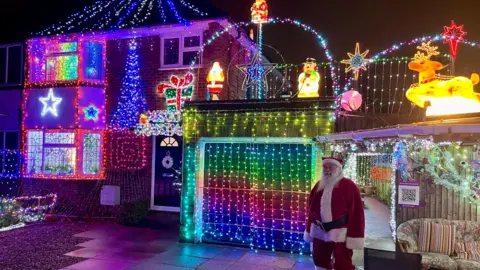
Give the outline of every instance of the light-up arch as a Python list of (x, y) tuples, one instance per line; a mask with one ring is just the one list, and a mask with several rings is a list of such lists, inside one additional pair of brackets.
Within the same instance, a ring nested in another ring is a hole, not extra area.
[[(338, 77), (336, 72), (336, 68), (333, 57), (329, 49), (328, 50), (327, 40), (313, 28), (310, 26), (293, 19), (289, 18), (280, 18), (276, 17), (278, 18), (273, 18), (268, 21), (268, 24), (291, 24), (303, 29), (305, 31), (312, 33), (318, 40), (322, 49), (324, 50), (325, 54), (330, 66), (330, 77), (333, 83), (332, 88), (336, 97), (340, 94), (340, 87), (338, 83)], [(228, 33), (230, 30), (239, 28), (240, 27), (246, 27), (251, 25), (251, 22), (238, 22), (240, 23), (231, 24), (222, 30), (215, 33), (207, 40), (203, 43), (200, 49), (199, 53), (203, 52), (206, 46), (210, 45), (213, 42), (219, 37), (225, 33)], [(198, 56), (191, 62), (190, 69), (191, 70), (195, 69), (195, 66), (197, 61)], [(256, 45), (256, 43), (252, 42), (252, 46)]]

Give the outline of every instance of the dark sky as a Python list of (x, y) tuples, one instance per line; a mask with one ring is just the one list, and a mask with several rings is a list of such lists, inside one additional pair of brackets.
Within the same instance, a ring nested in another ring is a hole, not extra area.
[[(307, 1), (290, 0), (269, 0), (270, 16), (295, 18), (315, 28), (327, 38), (331, 49), (336, 59), (346, 58), (346, 52), (354, 49), (355, 42), (360, 41), (362, 49), (367, 47), (373, 53), (399, 42), (426, 34), (442, 33), (443, 25), (449, 24), (452, 19), (465, 26), (468, 40), (480, 40), (480, 0), (439, 0), (435, 1), (405, 0), (314, 0)], [(20, 41), (28, 37), (29, 33), (42, 29), (65, 18), (70, 14), (95, 0), (1, 0), (0, 9), (0, 43)], [(299, 28), (288, 25), (267, 25), (265, 29), (264, 42), (277, 48), (289, 63), (300, 63), (308, 57), (314, 57), (320, 60), (325, 60), (323, 50), (320, 49), (312, 35)], [(236, 21), (250, 20), (250, 7), (254, 0), (209, 0), (213, 5), (227, 13)], [(468, 65), (474, 65), (478, 62), (471, 59), (480, 59), (480, 49), (465, 48), (461, 46), (458, 61)], [(441, 45), (441, 52), (448, 53), (448, 45)], [(411, 51), (405, 50), (399, 54), (411, 57)]]

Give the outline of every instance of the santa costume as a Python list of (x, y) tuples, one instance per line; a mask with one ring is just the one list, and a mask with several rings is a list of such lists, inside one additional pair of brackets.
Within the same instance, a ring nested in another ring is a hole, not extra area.
[(337, 175), (331, 176), (327, 182), (323, 180), (327, 179), (324, 175), (321, 180), (316, 183), (310, 194), (308, 207), (309, 211), (304, 238), (305, 242), (313, 242), (313, 258), (315, 266), (315, 270), (351, 270), (355, 269), (352, 263), (353, 249), (363, 249), (364, 245), (364, 236), (365, 224), (363, 202), (358, 187), (352, 180), (345, 178), (341, 172), (342, 164), (342, 160), (330, 157), (322, 158), (323, 164), (331, 164), (339, 167)]

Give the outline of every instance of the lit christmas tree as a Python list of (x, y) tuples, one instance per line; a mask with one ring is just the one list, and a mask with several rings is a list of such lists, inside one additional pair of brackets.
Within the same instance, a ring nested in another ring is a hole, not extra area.
[(118, 102), (118, 105), (114, 113), (110, 126), (113, 129), (120, 130), (134, 128), (138, 123), (140, 118), (140, 114), (146, 111), (146, 102), (142, 87), (141, 89), (139, 62), (137, 50), (137, 44), (135, 40), (131, 40), (129, 43), (129, 49), (126, 66), (126, 71), (121, 90), (121, 95)]

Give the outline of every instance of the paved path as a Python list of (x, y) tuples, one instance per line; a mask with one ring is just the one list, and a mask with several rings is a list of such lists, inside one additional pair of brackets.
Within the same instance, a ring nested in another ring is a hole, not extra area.
[[(112, 224), (110, 225), (100, 225), (94, 229), (75, 236), (93, 239), (78, 245), (79, 249), (64, 255), (87, 258), (82, 262), (63, 269), (72, 270), (122, 270), (126, 269), (133, 270), (151, 270), (155, 269), (170, 270), (202, 269), (209, 270), (274, 270), (287, 269), (291, 270), (314, 269), (312, 259), (308, 256), (292, 255), (287, 253), (266, 251), (260, 251), (256, 253), (248, 249), (202, 244), (183, 244), (177, 243), (178, 235), (178, 228), (169, 227), (162, 230), (154, 230), (147, 228), (134, 228)], [(376, 200), (366, 198), (365, 203), (369, 208), (366, 212), (367, 239), (366, 243), (368, 247), (390, 250), (394, 246), (388, 226), (389, 214), (388, 209)], [(359, 266), (363, 266), (363, 250), (355, 251), (354, 258), (354, 263)]]

